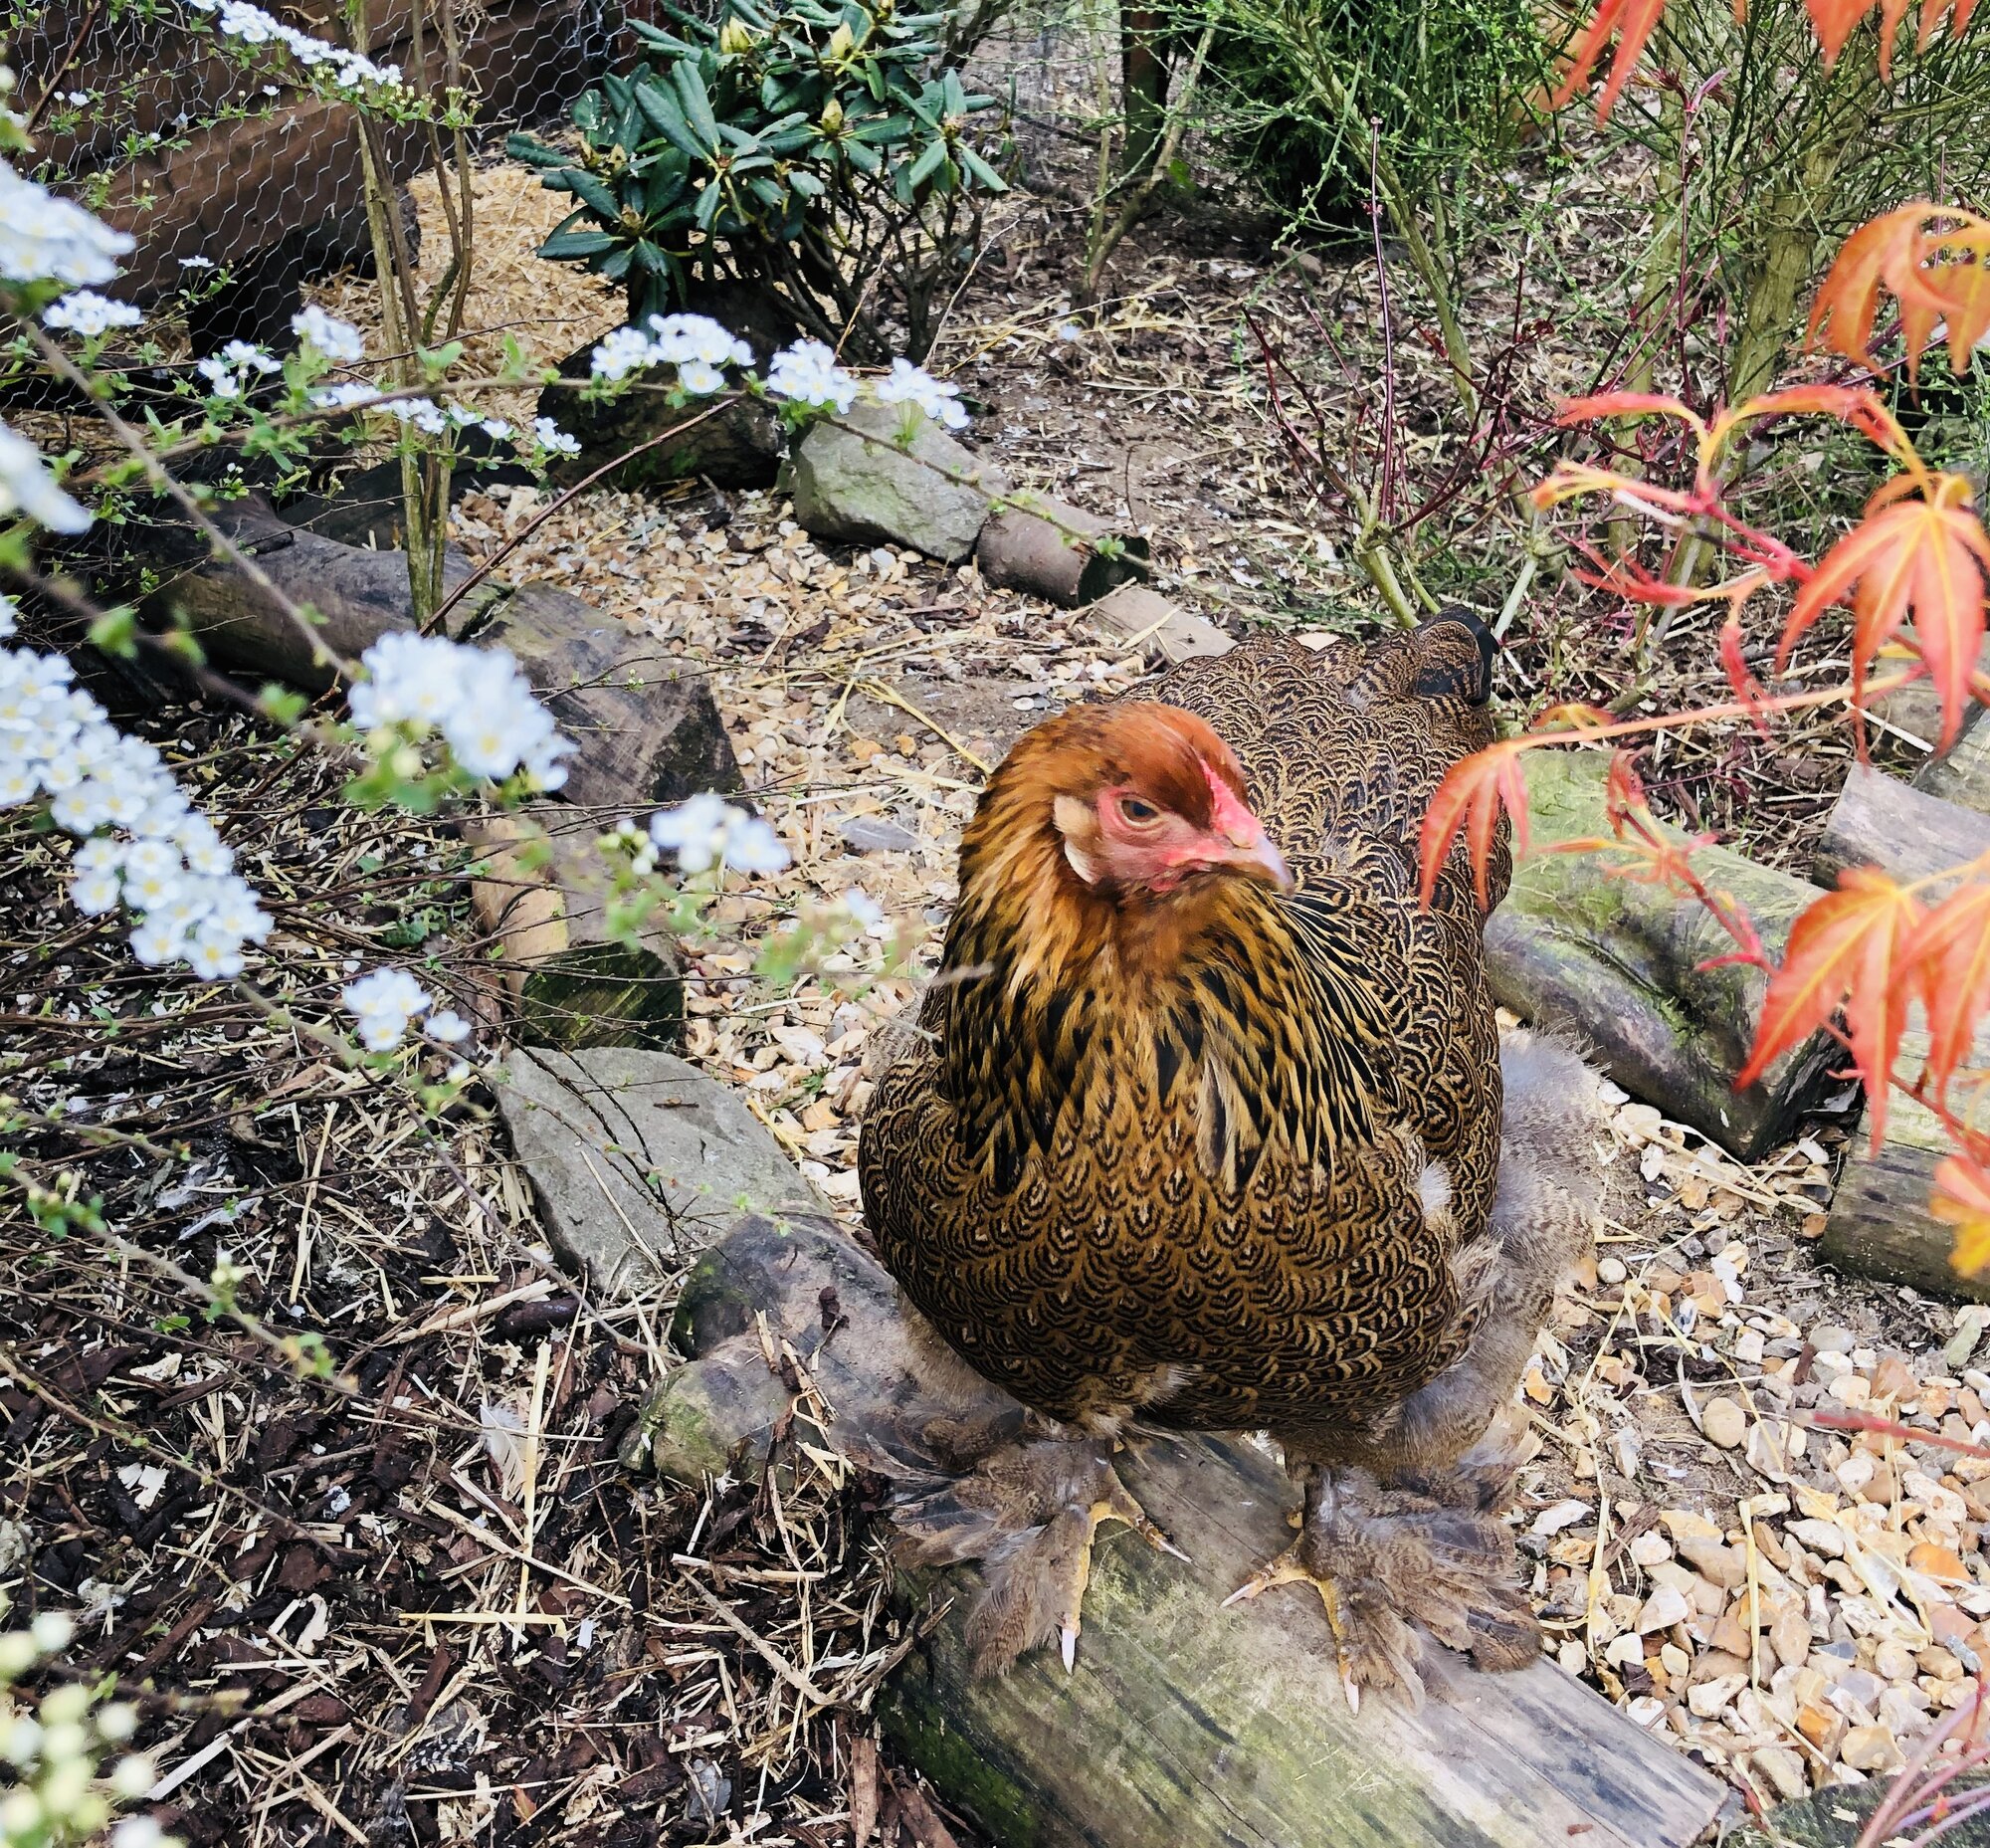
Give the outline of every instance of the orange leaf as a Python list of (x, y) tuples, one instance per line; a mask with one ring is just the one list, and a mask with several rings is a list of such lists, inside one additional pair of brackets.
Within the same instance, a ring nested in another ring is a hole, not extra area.
[(1605, 121), (1635, 68), (1664, 8), (1664, 0), (1600, 0), (1597, 11), (1571, 54), (1569, 70), (1552, 100), (1553, 108), (1562, 108), (1589, 80), (1613, 33), (1619, 33), (1617, 52), (1598, 103), (1598, 121)]
[(1931, 1216), (1956, 1228), (1956, 1240), (1950, 1264), (1959, 1274), (1974, 1275), (1990, 1264), (1990, 1176), (1971, 1156), (1959, 1155), (1945, 1158), (1935, 1169), (1930, 1206)]
[(1662, 414), (1687, 422), (1699, 434), (1704, 434), (1705, 426), (1702, 420), (1678, 398), (1662, 394), (1628, 391), (1612, 391), (1563, 401), (1556, 409), (1556, 423), (1565, 426), (1612, 417), (1645, 414)]
[(1840, 889), (1815, 901), (1795, 920), (1781, 965), (1769, 983), (1749, 1060), (1735, 1081), (1737, 1090), (1754, 1083), (1775, 1059), (1825, 1024), (1844, 1006), (1853, 1058), (1866, 1085), (1876, 1147), (1884, 1131), (1888, 1085), (1906, 1011), (1895, 975), (1901, 944), (1923, 915), (1912, 896), (1875, 868), (1850, 868), (1841, 875)]
[(1945, 1099), (1950, 1079), (1971, 1048), (1977, 1021), (1990, 1006), (1990, 884), (1972, 881), (1958, 888), (1922, 919), (1902, 950), (1902, 972), (1916, 980), (1926, 1009), (1930, 1039), (1926, 1067), (1937, 1097)]
[(1860, 430), (1880, 447), (1902, 460), (1911, 453), (1911, 445), (1883, 401), (1870, 388), (1819, 385), (1786, 388), (1749, 399), (1730, 415), (1735, 422), (1766, 416), (1818, 413), (1831, 415)]
[(1527, 795), (1519, 758), (1525, 739), (1505, 739), (1455, 763), (1440, 784), (1424, 820), (1420, 839), (1421, 903), (1429, 907), (1439, 874), (1462, 827), (1464, 832), (1481, 908), (1489, 908), (1489, 867), (1502, 810), (1511, 815), (1517, 853), (1525, 853), (1527, 836)]
[[(1883, 286), (1898, 299), (1909, 375), (1916, 375), (1919, 357), (1938, 319), (1949, 318), (1952, 360), (1960, 353), (1958, 372), (1990, 324), (1990, 291), (1979, 271), (1990, 258), (1990, 217), (1919, 200), (1890, 210), (1863, 226), (1844, 243), (1820, 287), (1810, 316), (1807, 341), (1824, 344), (1858, 364), (1878, 366), (1869, 348)], [(1871, 8), (1871, 0), (1860, 0), (1853, 22)], [(1929, 231), (1930, 220), (1948, 228)]]
[(1859, 700), (1873, 659), (1911, 614), (1919, 655), (1939, 696), (1943, 719), (1940, 748), (1955, 738), (1971, 696), (1971, 679), (1984, 633), (1984, 568), (1990, 565), (1990, 541), (1969, 506), (1969, 486), (1961, 477), (1939, 474), (1924, 479), (1925, 498), (1907, 498), (1924, 484), (1909, 475), (1896, 478), (1872, 498), (1866, 519), (1832, 548), (1797, 595), (1777, 653), (1780, 672), (1796, 642), (1831, 604), (1851, 596), (1856, 617), (1852, 648), (1854, 695)]

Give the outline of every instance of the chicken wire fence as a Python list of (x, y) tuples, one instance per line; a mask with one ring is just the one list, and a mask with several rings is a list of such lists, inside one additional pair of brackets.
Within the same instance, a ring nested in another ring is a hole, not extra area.
[[(30, 123), (38, 177), (135, 238), (117, 293), (166, 326), (183, 317), (190, 350), (208, 353), (234, 338), (284, 345), (304, 283), (341, 270), (373, 267), (361, 140), (400, 189), (455, 153), (450, 128), (369, 100), (369, 84), (298, 56), (296, 34), (361, 52), (374, 69), (396, 71), (416, 98), (441, 106), (454, 91), (471, 102), (469, 145), (478, 159), (503, 159), (504, 135), (515, 129), (557, 130), (586, 89), (644, 54), (631, 23), (669, 24), (670, 0), (363, 0), (344, 13), (297, 4), (262, 7), (234, 0), (20, 0), (7, 12), (15, 109)], [(993, 19), (973, 58), (973, 78), (1011, 104), (1023, 159), (1087, 108), (1098, 22), (1071, 9), (982, 0)], [(403, 190), (399, 235), (416, 236), (416, 218)], [(713, 18), (723, 0), (692, 0), (690, 10)]]

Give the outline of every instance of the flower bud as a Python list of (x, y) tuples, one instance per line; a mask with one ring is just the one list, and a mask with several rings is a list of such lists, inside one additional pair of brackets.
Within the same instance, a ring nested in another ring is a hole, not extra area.
[(753, 33), (743, 22), (734, 19), (728, 21), (721, 27), (718, 38), (718, 48), (721, 54), (732, 56), (742, 55), (751, 50), (755, 41)]
[(820, 124), (825, 133), (833, 135), (840, 131), (845, 119), (844, 111), (836, 99), (832, 96), (824, 105), (820, 119)]

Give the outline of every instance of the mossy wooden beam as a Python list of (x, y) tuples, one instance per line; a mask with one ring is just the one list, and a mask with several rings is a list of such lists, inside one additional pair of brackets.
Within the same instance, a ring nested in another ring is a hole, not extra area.
[[(1704, 966), (1736, 947), (1718, 923), (1692, 898), (1626, 876), (1625, 854), (1555, 854), (1541, 851), (1561, 842), (1611, 835), (1604, 798), (1608, 751), (1533, 751), (1525, 755), (1533, 853), (1517, 870), (1509, 896), (1488, 923), (1487, 955), (1494, 993), (1503, 1005), (1538, 1025), (1565, 1028), (1623, 1089), (1704, 1133), (1740, 1157), (1751, 1160), (1788, 1134), (1831, 1086), (1835, 1047), (1822, 1033), (1780, 1059), (1758, 1083), (1738, 1093), (1732, 1085), (1753, 1041), (1768, 978), (1740, 965)], [(1771, 951), (1779, 950), (1795, 918), (1818, 894), (1808, 883), (1720, 847), (1698, 850), (1692, 862), (1709, 886), (1726, 892), (1746, 910)]]
[[(1545, 1659), (1513, 1675), (1483, 1675), (1449, 1652), (1431, 1651), (1428, 1703), (1419, 1715), (1374, 1698), (1349, 1711), (1319, 1599), (1306, 1587), (1285, 1587), (1245, 1606), (1223, 1609), (1223, 1597), (1288, 1540), (1295, 1492), (1271, 1456), (1248, 1440), (1142, 1439), (1119, 1460), (1128, 1488), (1190, 1556), (1189, 1564), (1155, 1553), (1124, 1530), (1108, 1530), (1096, 1550), (1074, 1674), (1042, 1651), (1001, 1679), (974, 1680), (962, 1629), (976, 1583), (971, 1570), (906, 1582), (908, 1596), (945, 1613), (880, 1698), (878, 1714), (901, 1752), (1002, 1848), (1519, 1848), (1580, 1840), (1586, 1848), (1686, 1848), (1717, 1811), (1723, 1791), (1712, 1777)], [(940, 1421), (952, 1445), (1015, 1427), (1021, 1408), (993, 1387), (925, 1386), (887, 1275), (826, 1222), (749, 1220), (697, 1262), (673, 1330), (673, 1343), (699, 1356), (655, 1393), (624, 1454), (684, 1480), (752, 1463), (792, 1413), (797, 1440), (838, 1450), (868, 1474), (902, 1480)], [(779, 1377), (784, 1342), (814, 1390), (799, 1402)]]

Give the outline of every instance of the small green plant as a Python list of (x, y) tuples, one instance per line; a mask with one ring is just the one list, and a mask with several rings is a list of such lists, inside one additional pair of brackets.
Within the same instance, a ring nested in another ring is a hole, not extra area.
[[(579, 204), (539, 250), (546, 259), (575, 262), (628, 287), (630, 322), (694, 303), (700, 288), (727, 281), (777, 286), (803, 329), (865, 364), (902, 350), (922, 360), (935, 333), (934, 306), (978, 247), (983, 202), (1006, 184), (969, 130), (996, 100), (965, 91), (956, 70), (940, 68), (942, 14), (896, 14), (891, 0), (795, 1), (766, 11), (746, 0), (731, 0), (715, 25), (669, 8), (677, 34), (634, 21), (631, 27), (660, 57), (583, 95), (572, 113), (582, 141), (579, 157), (519, 133), (507, 141), (511, 154), (540, 168), (544, 186), (573, 194)], [(886, 328), (894, 316), (903, 319), (904, 339), (894, 343)]]

